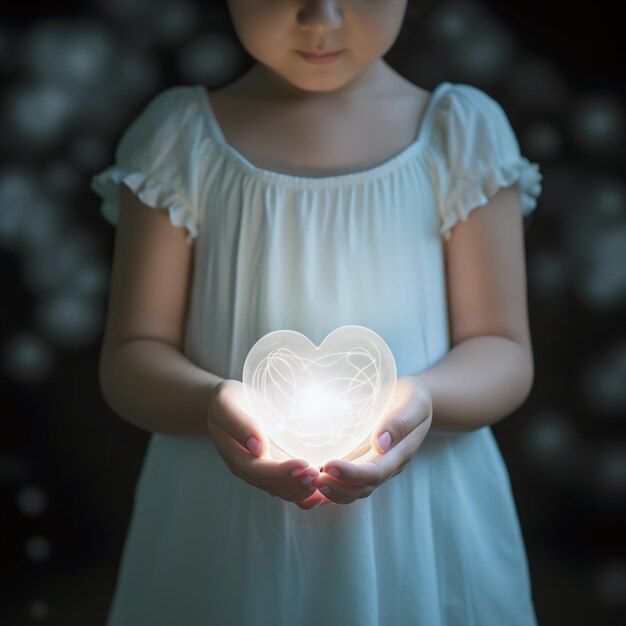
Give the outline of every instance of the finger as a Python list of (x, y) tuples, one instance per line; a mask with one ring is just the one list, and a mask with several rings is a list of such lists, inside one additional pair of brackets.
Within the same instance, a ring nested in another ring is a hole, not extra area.
[[(410, 440), (405, 439), (403, 442), (385, 454), (379, 454), (373, 450), (366, 456), (364, 461), (359, 463), (353, 463), (342, 460), (334, 460), (324, 467), (324, 473), (312, 483), (319, 489), (329, 487), (334, 497), (331, 499), (361, 497), (365, 494), (369, 495), (371, 489), (381, 485), (397, 471), (399, 467), (405, 465), (411, 458), (417, 445), (410, 446)], [(330, 474), (331, 470), (335, 470), (337, 477)]]
[(362, 498), (366, 498), (371, 494), (374, 489), (373, 487), (363, 487), (359, 485), (355, 485), (335, 480), (324, 480), (323, 485), (318, 493), (324, 498), (323, 504), (348, 504)]
[(296, 502), (296, 505), (305, 510), (309, 510), (317, 507), (325, 503), (325, 501), (328, 502), (328, 499), (323, 496), (319, 492), (315, 491), (310, 497), (302, 501)]
[(304, 484), (310, 484), (311, 480), (319, 476), (319, 471), (315, 468), (308, 465), (307, 461), (300, 459), (291, 459), (287, 461), (278, 462), (271, 459), (259, 459), (249, 455), (239, 456), (239, 471), (250, 483), (263, 488), (276, 484), (284, 485), (293, 491)]
[[(331, 490), (331, 494), (326, 494), (334, 500), (341, 498), (352, 498), (357, 493), (363, 493), (362, 487), (376, 488), (401, 471), (414, 456), (417, 450), (421, 445), (429, 430), (431, 419), (429, 418), (423, 422), (391, 450), (362, 463), (357, 464), (338, 460), (323, 468), (324, 472), (313, 484), (319, 489), (328, 486)], [(330, 476), (331, 469), (335, 469), (339, 472), (337, 477)]]
[[(367, 497), (372, 493), (373, 489), (372, 487), (364, 487), (356, 485), (352, 485), (347, 483), (328, 483), (323, 487), (324, 491), (319, 492), (324, 497), (327, 502), (332, 502), (336, 504), (348, 504), (353, 502), (358, 499), (362, 499)], [(330, 491), (325, 490), (330, 487)]]
[(301, 502), (313, 496), (317, 491), (315, 487), (309, 486), (305, 487), (301, 486), (295, 491), (291, 490), (286, 492), (285, 485), (279, 485), (275, 487), (279, 492), (278, 497), (289, 502)]
[(401, 397), (398, 409), (385, 416), (384, 422), (378, 425), (373, 430), (370, 442), (372, 447), (382, 454), (386, 454), (396, 445), (404, 439), (424, 422), (431, 414), (431, 405), (428, 399), (421, 392), (418, 396), (414, 387), (412, 396), (403, 391), (408, 397)]
[(212, 403), (210, 409), (211, 422), (225, 431), (244, 449), (256, 457), (263, 456), (268, 446), (266, 438), (253, 416), (246, 412), (243, 407), (248, 406), (242, 387), (236, 387), (232, 385), (223, 385), (218, 388), (212, 396)]
[[(394, 447), (394, 450), (398, 452), (400, 458), (404, 458), (405, 462), (412, 458), (421, 445), (429, 430), (432, 422), (432, 417), (428, 416), (425, 420), (421, 421), (415, 428)], [(388, 452), (381, 456), (386, 456), (390, 453)]]
[(318, 478), (313, 483), (324, 496), (336, 503), (347, 504), (357, 499), (369, 497), (374, 487), (383, 480), (378, 478), (379, 472), (374, 463), (355, 464), (343, 461), (339, 462), (333, 461), (333, 465), (338, 471), (340, 466), (344, 468), (351, 467), (350, 471), (343, 471), (337, 478), (325, 473)]
[[(217, 444), (218, 451), (232, 472), (236, 475), (252, 485), (264, 488), (273, 484), (284, 485), (293, 492), (307, 479), (307, 475), (315, 477), (319, 476), (319, 471), (303, 459), (291, 459), (279, 462), (269, 458), (257, 458), (242, 450), (241, 446), (225, 431), (218, 427), (213, 429), (213, 439), (218, 439)], [(310, 484), (310, 480), (305, 484)]]
[(369, 497), (374, 488), (338, 482), (329, 482), (322, 485), (320, 493), (326, 498), (335, 503), (347, 504), (357, 499), (361, 499)]
[(332, 488), (341, 485), (341, 483), (347, 483), (353, 486), (362, 487), (378, 485), (384, 477), (382, 473), (383, 469), (378, 460), (384, 456), (372, 450), (362, 457), (362, 461), (355, 463), (342, 460), (333, 460), (323, 467), (323, 472), (319, 475), (321, 476), (312, 482), (318, 489), (326, 485)]
[(290, 482), (283, 482), (260, 485), (261, 488), (273, 495), (292, 502), (304, 500), (316, 492), (316, 488), (312, 484), (313, 477), (308, 471), (309, 477), (301, 482), (297, 482), (301, 477)]
[(309, 465), (307, 461), (302, 459), (291, 459), (286, 461), (278, 462), (271, 459), (257, 459), (249, 455), (240, 458), (241, 472), (245, 475), (251, 477), (253, 484), (263, 487), (275, 483), (284, 484), (293, 490), (300, 486), (309, 484), (319, 476), (319, 470)]

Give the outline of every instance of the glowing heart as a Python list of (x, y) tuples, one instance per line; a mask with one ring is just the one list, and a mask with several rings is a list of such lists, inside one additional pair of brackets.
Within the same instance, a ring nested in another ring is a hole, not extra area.
[(362, 444), (371, 434), (373, 428), (389, 407), (396, 385), (396, 364), (391, 350), (379, 335), (367, 327), (349, 325), (334, 329), (317, 348), (304, 334), (291, 330), (280, 330), (271, 332), (258, 340), (247, 355), (243, 369), (243, 383), (249, 411), (257, 420), (273, 443), (293, 458), (303, 458), (316, 467), (330, 460), (343, 458)]

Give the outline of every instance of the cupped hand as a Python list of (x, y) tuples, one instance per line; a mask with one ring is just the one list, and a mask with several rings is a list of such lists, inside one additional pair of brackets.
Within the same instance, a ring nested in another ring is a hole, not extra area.
[[(323, 468), (323, 472), (313, 483), (319, 490), (327, 487), (331, 490), (325, 494), (325, 503), (348, 504), (357, 499), (368, 497), (378, 487), (391, 478), (401, 473), (406, 465), (415, 455), (431, 427), (432, 419), (432, 398), (429, 389), (414, 377), (409, 376), (398, 378), (390, 408), (373, 430), (373, 434), (369, 444), (351, 455), (352, 459), (360, 459), (355, 463), (345, 459), (328, 461)], [(378, 442), (378, 437), (386, 432), (390, 433), (389, 447), (382, 450)], [(338, 472), (337, 478), (328, 473), (334, 470)]]
[[(311, 480), (319, 477), (320, 471), (301, 458), (279, 462), (266, 457), (269, 450), (269, 442), (254, 418), (245, 412), (245, 394), (242, 382), (228, 378), (217, 385), (211, 395), (207, 418), (209, 432), (220, 455), (232, 473), (249, 484), (287, 501), (296, 503), (301, 509), (309, 509), (320, 505), (325, 499), (312, 485)], [(258, 450), (247, 448), (252, 439), (256, 439), (260, 445)], [(299, 468), (304, 468), (300, 474), (292, 475)]]

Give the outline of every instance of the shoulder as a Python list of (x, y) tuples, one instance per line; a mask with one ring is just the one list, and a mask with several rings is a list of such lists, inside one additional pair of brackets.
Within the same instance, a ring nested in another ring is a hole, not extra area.
[(461, 83), (443, 82), (435, 89), (435, 93), (441, 91), (436, 104), (438, 111), (448, 116), (459, 117), (470, 117), (485, 116), (504, 113), (503, 109), (499, 102), (492, 96), (483, 90), (472, 85)]
[(493, 97), (481, 89), (464, 83), (445, 83), (441, 84), (436, 90), (438, 98), (434, 104), (430, 132), (430, 142), (433, 154), (446, 160), (464, 158), (471, 160), (484, 157), (487, 161), (495, 159), (517, 159), (519, 147), (515, 133), (507, 115), (500, 103)]
[(185, 112), (197, 112), (200, 108), (202, 87), (199, 85), (175, 85), (167, 88), (150, 97), (144, 107), (142, 114), (159, 119), (175, 118), (183, 122)]
[(501, 124), (508, 121), (507, 116), (501, 104), (492, 96), (480, 88), (464, 83), (443, 83), (444, 89), (437, 107), (443, 119), (449, 123), (458, 122), (464, 124), (480, 122), (482, 120)]
[(200, 86), (180, 85), (167, 88), (149, 98), (124, 132), (117, 149), (117, 157), (123, 159), (130, 154), (138, 158), (145, 157), (152, 157), (164, 150), (168, 150), (175, 144), (192, 139), (197, 133), (197, 126), (202, 120), (200, 95)]

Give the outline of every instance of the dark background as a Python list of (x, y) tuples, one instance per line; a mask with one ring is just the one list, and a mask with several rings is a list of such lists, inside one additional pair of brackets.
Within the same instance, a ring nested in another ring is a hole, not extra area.
[[(496, 0), (482, 0), (481, 5), (500, 18), (517, 34), (527, 48), (555, 61), (571, 83), (583, 88), (604, 88), (622, 93), (624, 88), (623, 56), (623, 24), (616, 12), (614, 3), (604, 0), (587, 4), (576, 5), (536, 0), (500, 2)], [(2, 8), (1, 15), (3, 25), (15, 28), (24, 28), (38, 20), (51, 17), (63, 17), (92, 16), (96, 14), (92, 3), (77, 0), (62, 2), (52, 0), (47, 2), (12, 3)], [(200, 5), (221, 4), (218, 2), (196, 2)]]
[[(624, 341), (625, 302), (596, 309), (581, 297), (576, 274), (585, 271), (586, 243), (568, 245), (567, 234), (574, 181), (565, 172), (586, 172), (623, 179), (624, 151), (609, 149), (588, 152), (565, 133), (567, 141), (556, 156), (539, 161), (544, 177), (544, 192), (526, 235), (529, 276), (529, 308), (536, 366), (535, 385), (525, 405), (493, 428), (509, 470), (528, 553), (537, 613), (541, 625), (609, 625), (626, 623), (626, 551), (623, 538), (626, 519), (626, 483), (619, 460), (626, 438), (623, 404), (602, 409), (602, 403), (590, 403), (583, 384), (601, 346), (607, 349)], [(10, 349), (15, 338), (34, 328), (45, 337), (40, 321), (41, 296), (31, 285), (23, 251), (5, 239), (0, 251), (3, 273), (2, 322), (3, 376), (0, 389), (2, 425), (0, 440), (0, 509), (2, 513), (0, 589), (0, 624), (103, 625), (111, 598), (121, 550), (130, 515), (134, 487), (149, 436), (114, 415), (102, 399), (97, 380), (99, 332), (77, 346), (50, 338), (49, 367), (37, 379), (15, 374)], [(543, 2), (490, 2), (479, 3), (507, 27), (526, 50), (554, 63), (569, 86), (569, 97), (598, 93), (607, 94), (623, 105), (623, 67), (619, 60), (622, 26), (606, 1), (564, 10)], [(4, 6), (0, 28), (4, 96), (23, 79), (24, 65), (16, 45), (33, 25), (52, 17), (105, 19), (97, 3), (73, 2), (30, 3)], [(99, 201), (89, 189), (89, 178), (96, 170), (84, 171), (70, 208), (81, 224), (80, 239), (109, 265), (114, 234), (98, 214)], [(59, 155), (8, 143), (5, 135), (1, 156), (6, 164), (25, 164), (37, 171)], [(534, 271), (547, 250), (556, 250), (570, 272), (570, 281), (554, 282), (555, 291), (546, 290)], [(494, 82), (487, 90), (503, 102), (526, 154), (523, 132), (533, 120), (511, 100), (504, 82)], [(594, 471), (611, 445), (618, 451), (610, 485), (596, 481)], [(182, 82), (173, 65), (171, 49), (156, 49), (154, 53), (166, 69), (160, 88)], [(107, 166), (124, 124), (107, 133)], [(134, 33), (112, 25), (123, 42)], [(543, 424), (568, 424), (566, 429), (536, 427)], [(104, 315), (106, 300), (97, 303), (100, 317)], [(571, 115), (571, 108), (563, 109), (564, 119)], [(68, 150), (62, 141), (55, 150)], [(126, 122), (138, 111), (128, 111)], [(623, 253), (614, 262), (626, 262)], [(615, 383), (625, 387), (625, 377)]]

